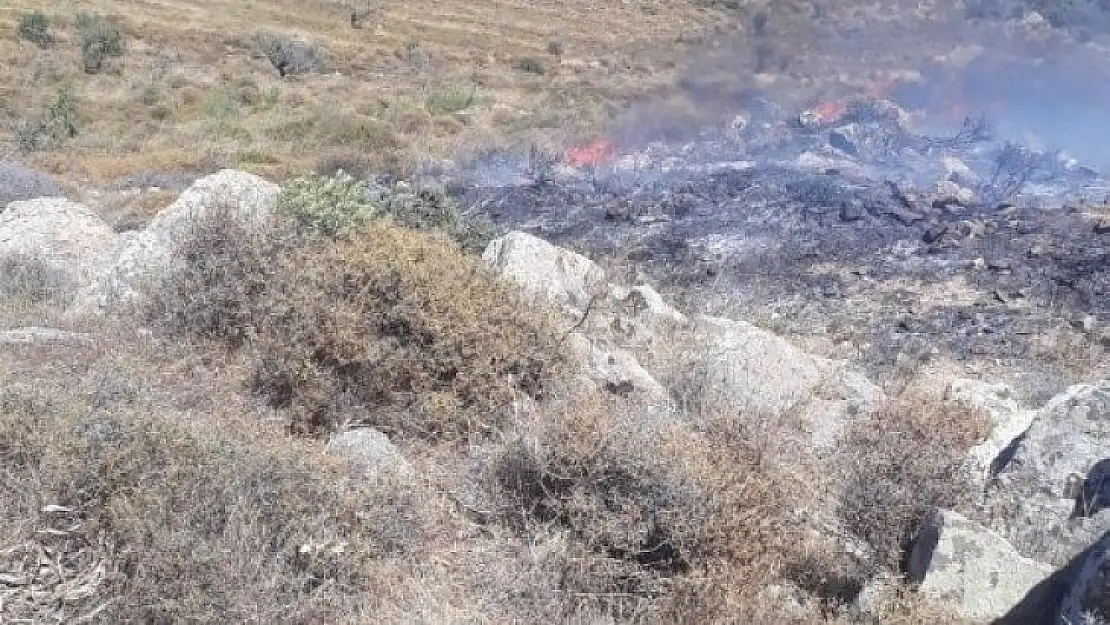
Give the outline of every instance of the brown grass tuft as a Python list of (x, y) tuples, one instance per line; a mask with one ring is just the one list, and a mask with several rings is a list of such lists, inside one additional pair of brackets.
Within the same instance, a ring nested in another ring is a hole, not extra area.
[(792, 524), (788, 521), (788, 490), (774, 469), (764, 463), (746, 426), (737, 419), (715, 432), (700, 431), (668, 417), (633, 414), (625, 407), (598, 400), (584, 400), (544, 415), (507, 444), (490, 467), (490, 480), (506, 522), (526, 534), (559, 532), (567, 534), (569, 559), (574, 563), (561, 577), (561, 591), (594, 610), (624, 620), (646, 612), (667, 622), (672, 619), (711, 622), (722, 618), (775, 577), (779, 560), (791, 549)]
[(843, 468), (847, 482), (839, 512), (847, 527), (874, 548), (878, 563), (898, 571), (905, 550), (917, 529), (931, 511), (937, 508), (955, 508), (965, 503), (974, 491), (965, 463), (967, 450), (989, 432), (989, 421), (985, 415), (944, 402), (910, 395), (891, 401), (870, 418), (856, 423), (849, 432), (844, 443)]

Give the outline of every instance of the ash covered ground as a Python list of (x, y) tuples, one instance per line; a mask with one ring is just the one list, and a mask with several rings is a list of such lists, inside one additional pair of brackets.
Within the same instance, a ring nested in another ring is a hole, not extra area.
[[(967, 12), (928, 11), (917, 6), (814, 14), (784, 24), (776, 35), (773, 17), (754, 15), (742, 35), (724, 35), (691, 63), (691, 79), (675, 88), (698, 113), (676, 111), (672, 93), (632, 109), (610, 136), (562, 155), (534, 152), (525, 158), (505, 154), (485, 160), (460, 177), (454, 188), (470, 211), (487, 214), (502, 227), (528, 231), (618, 267), (661, 288), (693, 310), (739, 315), (797, 340), (811, 350), (864, 363), (875, 378), (893, 386), (934, 369), (978, 372), (1006, 379), (1039, 401), (1075, 381), (1104, 373), (1110, 314), (1110, 150), (1102, 135), (1108, 132), (1107, 50), (1095, 36), (1030, 11), (1011, 10), (1009, 19), (966, 20)], [(791, 49), (785, 32), (803, 44)]]

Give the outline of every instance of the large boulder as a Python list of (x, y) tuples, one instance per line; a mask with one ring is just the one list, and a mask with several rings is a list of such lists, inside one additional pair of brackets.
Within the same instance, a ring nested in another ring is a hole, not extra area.
[(1002, 537), (952, 511), (940, 510), (923, 528), (910, 555), (908, 570), (910, 580), (919, 584), (919, 591), (928, 598), (948, 604), (962, 617), (976, 621), (987, 621), (1001, 617), (1053, 573), (1052, 567), (1022, 556)]
[(1028, 429), (996, 464), (999, 468), (995, 487), (990, 494), (989, 502), (995, 511), (994, 527), (1009, 539), (1024, 555), (1059, 566), (1064, 565), (1110, 530), (1110, 379), (1093, 384), (1074, 386), (1052, 399), (1036, 413)]
[(605, 281), (604, 271), (589, 259), (577, 253), (560, 248), (532, 235), (520, 232), (511, 232), (489, 244), (483, 254), (483, 259), (501, 277), (515, 283), (528, 293), (541, 296), (552, 302), (570, 309), (578, 314), (583, 314), (595, 298)]
[(59, 198), (65, 195), (52, 178), (43, 173), (10, 164), (0, 163), (0, 213), (12, 202), (22, 201), (46, 197)]
[(649, 372), (644, 369), (633, 354), (602, 339), (592, 339), (581, 333), (575, 332), (568, 335), (567, 340), (568, 351), (579, 365), (577, 369), (579, 375), (592, 387), (625, 397), (631, 397), (655, 405), (666, 405), (669, 400), (669, 393)]
[(61, 198), (42, 198), (31, 200), (12, 202), (0, 216), (0, 258), (16, 258), (45, 263), (64, 273), (72, 283), (79, 286), (87, 282), (107, 259), (117, 239), (113, 230), (88, 208), (83, 205)]
[(742, 321), (698, 315), (691, 326), (693, 352), (680, 362), (694, 377), (703, 400), (756, 414), (772, 414), (795, 411), (802, 417), (815, 443), (825, 446), (835, 441), (847, 420), (873, 410), (883, 398), (883, 392), (865, 377), (843, 363), (811, 355), (771, 332)]
[(273, 213), (280, 187), (254, 175), (234, 170), (223, 170), (198, 180), (168, 207), (157, 214), (144, 230), (122, 234), (110, 261), (96, 276), (93, 284), (78, 295), (78, 308), (82, 314), (128, 310), (146, 301), (144, 293), (164, 275), (182, 239), (191, 227), (211, 211), (221, 208), (244, 226), (260, 223)]

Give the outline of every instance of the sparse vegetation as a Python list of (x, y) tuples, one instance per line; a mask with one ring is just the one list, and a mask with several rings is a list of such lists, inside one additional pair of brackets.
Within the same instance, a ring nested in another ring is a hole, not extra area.
[(506, 445), (489, 470), (508, 522), (529, 535), (568, 533), (570, 556), (578, 562), (564, 577), (563, 589), (591, 606), (595, 611), (622, 620), (649, 613), (664, 621), (719, 622), (755, 608), (754, 597), (778, 575), (778, 565), (798, 543), (791, 531), (788, 478), (763, 461), (752, 424), (739, 419), (710, 419), (707, 431), (697, 431), (681, 421), (626, 412), (622, 407), (591, 401), (564, 406), (561, 412), (543, 415)]
[(80, 103), (79, 99), (71, 86), (63, 85), (56, 90), (51, 101), (45, 106), (43, 111), (37, 115), (22, 119), (16, 122), (16, 140), (21, 152), (28, 153), (43, 149), (55, 149), (79, 134), (78, 110)]
[(46, 48), (53, 44), (55, 39), (51, 31), (51, 21), (49, 17), (41, 11), (36, 10), (32, 12), (22, 14), (20, 18), (19, 31), (20, 38), (26, 41), (33, 43), (41, 48)]
[(969, 481), (969, 469), (964, 465), (967, 449), (987, 435), (989, 423), (984, 415), (945, 403), (910, 396), (890, 403), (872, 417), (854, 426), (845, 443), (845, 465), (847, 489), (840, 505), (840, 514), (848, 528), (866, 541), (875, 550), (876, 564), (898, 571), (906, 550), (920, 525), (936, 508), (960, 508), (974, 490)]
[[(374, 594), (375, 579), (388, 570), (383, 560), (419, 549), (429, 517), (413, 489), (383, 481), (363, 490), (298, 442), (259, 434), (256, 426), (231, 416), (171, 419), (149, 411), (150, 405), (129, 395), (112, 400), (111, 410), (77, 410), (79, 394), (54, 387), (49, 397), (26, 389), (5, 388), (0, 394), (0, 502), (7, 516), (25, 521), (0, 528), (0, 565), (10, 581), (31, 573), (43, 593), (10, 595), (5, 588), (4, 618), (69, 620), (68, 616), (92, 614), (108, 622), (178, 620), (213, 622), (229, 618), (268, 621), (293, 619), (342, 621), (361, 610)], [(56, 566), (41, 572), (39, 563), (46, 554), (54, 554)], [(69, 598), (64, 604), (46, 599), (56, 592)]]
[(267, 59), (282, 78), (289, 76), (321, 71), (326, 67), (327, 61), (326, 53), (317, 46), (300, 41), (284, 35), (272, 33), (259, 33), (255, 38), (257, 45)]
[(125, 50), (125, 36), (120, 26), (113, 20), (99, 14), (79, 13), (76, 18), (83, 68), (86, 73), (93, 74), (102, 71), (110, 57), (118, 57), (123, 55)]
[(57, 267), (41, 259), (18, 255), (8, 255), (0, 259), (0, 302), (9, 305), (14, 301), (35, 305), (51, 303), (63, 303), (72, 297), (75, 286), (67, 274)]
[(430, 113), (437, 114), (447, 114), (459, 112), (469, 108), (477, 102), (477, 92), (476, 87), (466, 87), (456, 86), (431, 92), (425, 99), (425, 106)]

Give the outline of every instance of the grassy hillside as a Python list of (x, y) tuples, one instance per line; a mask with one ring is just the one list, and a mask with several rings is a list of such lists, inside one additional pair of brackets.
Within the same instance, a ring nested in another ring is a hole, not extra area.
[[(449, 156), (460, 147), (503, 143), (537, 134), (588, 132), (630, 99), (672, 79), (676, 56), (714, 25), (738, 20), (736, 13), (703, 2), (573, 0), (568, 2), (426, 1), (346, 2), (314, 0), (156, 2), (93, 0), (76, 6), (69, 2), (16, 0), (0, 7), (0, 61), (7, 69), (0, 90), (0, 150), (73, 182), (100, 183), (131, 173), (230, 166), (278, 176), (318, 166), (322, 159), (403, 168), (412, 157)], [(122, 33), (122, 51), (85, 70), (90, 53), (77, 12), (103, 16)], [(264, 52), (275, 41), (300, 60), (305, 71), (282, 78)], [(21, 24), (36, 10), (46, 17), (21, 36)], [(61, 115), (63, 129), (41, 127)], [(353, 28), (352, 11), (360, 16)]]

